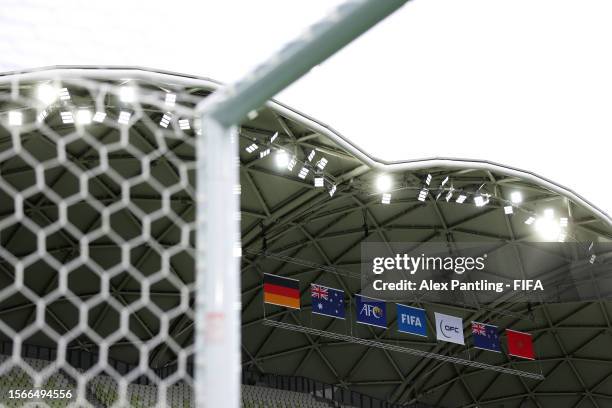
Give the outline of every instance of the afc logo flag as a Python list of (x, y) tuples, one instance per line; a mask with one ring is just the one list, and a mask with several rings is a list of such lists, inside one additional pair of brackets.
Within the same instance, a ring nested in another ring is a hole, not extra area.
[(355, 295), (356, 307), (357, 323), (365, 324), (387, 329), (386, 308), (386, 304), (383, 300), (374, 299), (359, 295)]
[(399, 304), (397, 304), (397, 319), (398, 331), (425, 337), (427, 337), (426, 318), (426, 314), (424, 309), (416, 308)]

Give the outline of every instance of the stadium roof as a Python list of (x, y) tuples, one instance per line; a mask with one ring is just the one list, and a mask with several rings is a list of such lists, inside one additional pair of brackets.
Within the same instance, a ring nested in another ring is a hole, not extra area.
[[(606, 149), (597, 148), (609, 140), (612, 84), (608, 74), (612, 69), (612, 59), (603, 51), (610, 47), (612, 7), (606, 0), (588, 0), (580, 2), (548, 0), (510, 2), (436, 0), (411, 2), (280, 95), (278, 99), (330, 124), (364, 150), (384, 160), (421, 160), (427, 158), (456, 158), (490, 161), (533, 172), (569, 188), (610, 215), (612, 202), (612, 189), (602, 188), (609, 167)], [(213, 2), (173, 2), (177, 18), (168, 18), (166, 1), (124, 2), (117, 0), (90, 3), (87, 7), (49, 4), (44, 0), (8, 1), (0, 11), (0, 69), (4, 71), (62, 64), (136, 65), (209, 76), (225, 82), (236, 80), (343, 1), (337, 0), (298, 2), (268, 1), (262, 4), (235, 1)]]
[[(501, 304), (487, 309), (461, 304), (427, 304), (428, 312), (448, 310), (463, 317), (465, 322), (495, 318), (497, 323), (535, 334), (538, 362), (509, 361), (505, 356), (474, 352), (474, 358), (496, 364), (544, 373), (546, 380), (538, 381), (438, 362), (263, 326), (261, 288), (263, 271), (301, 279), (304, 309), (299, 313), (278, 310), (268, 317), (330, 330), (346, 330), (342, 322), (310, 318), (307, 284), (316, 282), (357, 292), (361, 283), (349, 275), (359, 275), (361, 242), (496, 242), (518, 248), (517, 257), (507, 260), (522, 268), (540, 268), (522, 263), (520, 248), (542, 240), (524, 218), (550, 207), (569, 218), (568, 237), (587, 246), (579, 257), (588, 258), (588, 243), (612, 241), (612, 231), (606, 219), (572, 193), (534, 175), (483, 162), (471, 168), (464, 163), (438, 165), (427, 162), (389, 165), (379, 164), (321, 123), (275, 101), (270, 103), (240, 127), (240, 158), (243, 259), (242, 288), (243, 366), (268, 372), (307, 376), (394, 401), (407, 402), (420, 401), (443, 407), (533, 407), (564, 406), (605, 407), (612, 401), (612, 355), (609, 349), (611, 303), (604, 300), (553, 304)], [(219, 85), (206, 79), (127, 68), (59, 68), (0, 76), (0, 94), (6, 95), (17, 77), (20, 93), (32, 92), (35, 83), (44, 79), (83, 77), (113, 84), (133, 83), (150, 91), (164, 92), (177, 86), (194, 99), (205, 97)], [(299, 165), (291, 171), (277, 167), (275, 153), (262, 157), (245, 149), (255, 142), (260, 147), (285, 148), (305, 164), (313, 150), (316, 158), (326, 157), (324, 188), (313, 186), (312, 170), (305, 178), (298, 177)], [(467, 192), (486, 191), (491, 195), (488, 205), (480, 207), (430, 197), (423, 202), (416, 197), (429, 173), (436, 184), (448, 176), (456, 189)], [(463, 349), (438, 343), (431, 337), (420, 341), (398, 336), (393, 325), (386, 331), (355, 327), (354, 335), (450, 355), (462, 353)], [(17, 331), (30, 323), (35, 315), (34, 304), (16, 294), (0, 303), (0, 317)], [(79, 319), (73, 303), (60, 298), (48, 305), (47, 323), (62, 334)], [(141, 281), (124, 272), (111, 279), (111, 292), (118, 305), (130, 305), (140, 298)], [(4, 228), (0, 242), (7, 251), (22, 256), (35, 250), (35, 241), (26, 228)], [(54, 204), (40, 194), (26, 198), (26, 215), (39, 225), (49, 225), (58, 216)], [(38, 294), (46, 294), (57, 286), (50, 265), (38, 264), (25, 272), (25, 284)], [(160, 329), (159, 318), (145, 307), (132, 312), (130, 329), (142, 341), (149, 339)], [(0, 165), (1, 175), (20, 191), (32, 182), (32, 169), (15, 159), (4, 160)], [(173, 309), (184, 297), (171, 280), (164, 280), (151, 287), (151, 299), (162, 310)], [(89, 324), (102, 336), (116, 332), (120, 320), (116, 309), (102, 306), (91, 311)], [(95, 295), (100, 286), (92, 271), (77, 269), (67, 286), (83, 300)], [(186, 348), (193, 342), (193, 316), (191, 311), (170, 320), (171, 338)], [(66, 235), (58, 234), (49, 238), (46, 249), (65, 263), (78, 255), (78, 245)], [(191, 291), (194, 277), (193, 254), (187, 251), (172, 258), (172, 270)], [(108, 176), (100, 175), (90, 192), (99, 202), (111, 204), (123, 194)], [(182, 238), (171, 219), (152, 225), (151, 237), (168, 249)], [(145, 275), (158, 268), (159, 257), (149, 245), (135, 247), (132, 256), (137, 269)], [(186, 189), (172, 197), (172, 210), (187, 222), (194, 222), (193, 198)], [(109, 240), (90, 244), (91, 259), (112, 264), (120, 250)], [(395, 187), (390, 205), (382, 204), (374, 185), (376, 178), (383, 170), (392, 176)], [(34, 129), (23, 141), (24, 148), (45, 156), (55, 154), (41, 133)], [(126, 153), (109, 156), (111, 167), (121, 174), (138, 172), (138, 161)], [(133, 200), (145, 213), (159, 207), (157, 192), (145, 189), (134, 191)], [(81, 230), (96, 228), (98, 212), (83, 206), (70, 221)], [(149, 354), (149, 363), (155, 367), (170, 364), (177, 356), (171, 347), (161, 344)], [(132, 341), (115, 342), (110, 356), (133, 364), (138, 357)], [(139, 235), (142, 226), (125, 213), (112, 226), (123, 237)], [(130, 142), (138, 146), (151, 142), (152, 129), (140, 122), (130, 127)], [(68, 149), (76, 163), (85, 168), (96, 165), (96, 152), (83, 152), (77, 143)], [(170, 184), (177, 176), (169, 163), (161, 160), (151, 169), (154, 176)], [(503, 212), (511, 191), (522, 191), (521, 211), (510, 217)], [(186, 162), (193, 161), (194, 150), (188, 142), (175, 145), (174, 154)], [(61, 134), (72, 132), (56, 115), (47, 117), (49, 128)], [(93, 123), (88, 131), (96, 138), (113, 137), (113, 130)], [(1, 286), (12, 284), (12, 271), (6, 262), (0, 264)], [(71, 186), (69, 173), (50, 174), (56, 186)], [(165, 110), (149, 108), (142, 113), (157, 125)], [(96, 350), (95, 341), (81, 336), (71, 346)], [(53, 340), (39, 333), (23, 341), (53, 346)], [(11, 214), (11, 201), (5, 193), (0, 203), (0, 214)], [(12, 140), (4, 128), (0, 137), (0, 151), (6, 151)], [(92, 95), (80, 92), (75, 81), (72, 97), (83, 102)], [(116, 110), (111, 101), (104, 101), (109, 112)], [(6, 111), (9, 98), (4, 98), (2, 112)], [(184, 133), (193, 138), (193, 129)]]

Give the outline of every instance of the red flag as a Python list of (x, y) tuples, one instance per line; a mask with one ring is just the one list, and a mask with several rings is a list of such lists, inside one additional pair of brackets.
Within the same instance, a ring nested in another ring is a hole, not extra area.
[(513, 356), (533, 360), (535, 359), (535, 355), (533, 347), (532, 337), (531, 334), (512, 330), (506, 329), (506, 334), (508, 346), (508, 353)]

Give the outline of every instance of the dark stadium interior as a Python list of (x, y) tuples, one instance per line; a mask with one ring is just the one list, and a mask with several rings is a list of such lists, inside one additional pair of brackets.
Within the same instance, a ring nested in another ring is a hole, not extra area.
[[(583, 244), (575, 260), (588, 262), (590, 244), (611, 242), (612, 229), (585, 207), (531, 180), (484, 168), (428, 167), (390, 172), (395, 186), (390, 204), (382, 204), (374, 183), (382, 168), (373, 168), (350, 150), (308, 126), (309, 119), (300, 122), (269, 105), (240, 127), (241, 227), (242, 239), (242, 354), (244, 378), (255, 384), (270, 374), (309, 379), (403, 406), (517, 408), (607, 407), (612, 405), (612, 303), (605, 298), (559, 303), (515, 302), (505, 298), (487, 305), (407, 299), (405, 303), (427, 308), (430, 322), (434, 311), (451, 312), (468, 324), (474, 319), (533, 333), (538, 356), (533, 362), (436, 341), (432, 330), (426, 339), (396, 332), (394, 311), (387, 330), (311, 315), (309, 283), (321, 283), (354, 294), (360, 291), (361, 244), (365, 242), (438, 242), (442, 243), (487, 242), (516, 248), (515, 256), (506, 261), (539, 274), (538, 265), (524, 264), (520, 250), (541, 239), (525, 221), (526, 215), (549, 207), (569, 218), (568, 239)], [(164, 110), (153, 104), (142, 103), (141, 115), (129, 126), (129, 149), (121, 144), (123, 129), (94, 123), (86, 130), (99, 146), (74, 137), (74, 126), (62, 123), (59, 115), (49, 116), (45, 127), (25, 130), (21, 135), (22, 154), (9, 154), (16, 146), (8, 127), (0, 127), (0, 332), (3, 355), (12, 353), (12, 332), (22, 332), (21, 343), (57, 351), (59, 335), (64, 338), (68, 348), (93, 356), (89, 362), (74, 362), (75, 368), (96, 366), (101, 338), (107, 343), (109, 359), (124, 364), (126, 373), (141, 363), (150, 366), (143, 384), (171, 374), (179, 363), (192, 375), (194, 324), (194, 149), (195, 127), (157, 132)], [(467, 357), (476, 361), (543, 374), (541, 381), (298, 333), (264, 325), (264, 318), (356, 336), (450, 356)], [(300, 279), (302, 309), (298, 311), (262, 305), (263, 272)], [(435, 186), (448, 176), (458, 191), (490, 193), (490, 202), (484, 206), (447, 201), (431, 192), (424, 202), (416, 198), (429, 173)], [(189, 109), (215, 89), (211, 82), (185, 77), (178, 88), (192, 99), (183, 102)], [(151, 181), (137, 179), (144, 172), (140, 156), (156, 153), (162, 139), (173, 155), (156, 157), (150, 164)], [(76, 82), (69, 86), (74, 106), (92, 105), (92, 91)], [(312, 151), (328, 160), (323, 169), (312, 169), (304, 179), (297, 173)], [(300, 161), (292, 171), (276, 166), (274, 148), (292, 152)], [(166, 80), (136, 79), (140, 87), (153, 95), (175, 85)], [(522, 191), (521, 213), (506, 215), (503, 208), (511, 191)], [(12, 108), (9, 77), (0, 82), (2, 112)], [(80, 198), (78, 170), (96, 173), (86, 182), (89, 199)], [(108, 95), (101, 103), (111, 119), (119, 115), (118, 102)], [(67, 138), (68, 163), (53, 161), (61, 138)], [(42, 176), (45, 187), (41, 190), (33, 161), (23, 160), (26, 155), (46, 164)], [(16, 191), (23, 199), (23, 218), (16, 217)], [(39, 314), (49, 331), (31, 330)], [(324, 187), (314, 187), (313, 174), (318, 171), (325, 179)], [(35, 82), (18, 85), (25, 96), (32, 90)], [(106, 146), (109, 170), (104, 168), (100, 146)], [(54, 228), (65, 214), (71, 227)], [(43, 241), (50, 260), (37, 257)], [(45, 298), (46, 307), (37, 313), (36, 298)], [(22, 271), (8, 257), (27, 261)], [(70, 270), (64, 282), (57, 271), (62, 267)], [(177, 186), (164, 198), (159, 189)], [(142, 238), (143, 224), (150, 227), (149, 237)], [(608, 254), (599, 254), (597, 262), (609, 262)], [(274, 152), (261, 158), (259, 152), (267, 147)], [(252, 154), (245, 149), (254, 143), (260, 147)], [(88, 334), (78, 331), (79, 324), (89, 326)], [(143, 285), (147, 285), (150, 301), (143, 296)], [(118, 335), (127, 324), (130, 336)], [(82, 261), (85, 255), (98, 266)], [(159, 335), (167, 329), (169, 340)], [(79, 233), (90, 238), (79, 241)], [(69, 205), (58, 207), (60, 199)]]

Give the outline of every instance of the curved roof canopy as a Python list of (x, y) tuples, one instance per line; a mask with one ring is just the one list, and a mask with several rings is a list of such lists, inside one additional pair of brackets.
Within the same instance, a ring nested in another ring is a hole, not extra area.
[[(547, 379), (538, 382), (471, 368), (465, 368), (263, 326), (261, 282), (264, 271), (299, 278), (304, 289), (313, 281), (358, 292), (359, 280), (332, 271), (359, 274), (361, 242), (493, 242), (520, 248), (543, 239), (525, 220), (549, 208), (568, 219), (568, 239), (582, 244), (578, 258), (589, 257), (589, 244), (611, 241), (612, 228), (584, 203), (553, 191), (547, 181), (505, 169), (430, 166), (419, 170), (377, 164), (321, 124), (273, 101), (240, 127), (241, 218), (243, 251), (242, 293), (243, 367), (268, 372), (308, 376), (397, 402), (424, 402), (437, 406), (493, 407), (608, 406), (612, 398), (612, 354), (609, 347), (611, 304), (605, 300), (550, 304), (498, 304), (492, 309), (445, 303), (427, 304), (428, 310), (451, 311), (466, 321), (494, 319), (502, 326), (529, 331), (535, 336), (539, 362), (511, 362), (503, 355), (475, 355), (493, 364), (542, 371)], [(60, 112), (85, 107), (103, 109), (111, 122), (120, 119), (121, 104), (112, 90), (134, 85), (144, 98), (127, 133), (131, 145), (143, 150), (155, 148), (166, 135), (169, 155), (152, 161), (151, 176), (166, 186), (190, 180), (169, 197), (172, 217), (162, 217), (151, 224), (151, 240), (131, 247), (130, 262), (135, 268), (127, 271), (112, 269), (122, 255), (114, 237), (107, 234), (88, 244), (90, 257), (107, 270), (115, 271), (110, 280), (111, 305), (91, 305), (88, 324), (98, 335), (107, 336), (119, 330), (119, 309), (140, 302), (143, 277), (151, 278), (160, 267), (160, 251), (181, 248), (183, 224), (191, 231), (187, 247), (170, 257), (172, 276), (157, 280), (151, 287), (151, 302), (162, 311), (176, 311), (182, 304), (186, 312), (170, 315), (169, 336), (190, 355), (193, 338), (193, 189), (193, 139), (198, 131), (189, 110), (218, 86), (214, 82), (197, 78), (126, 69), (91, 70), (74, 68), (34, 72), (0, 77), (1, 112), (17, 108), (9, 90), (27, 98), (44, 79), (60, 79), (72, 97), (45, 117), (46, 127), (34, 127), (19, 134), (24, 149), (41, 160), (55, 156), (57, 145), (49, 135), (84, 135), (78, 126), (63, 121)], [(112, 208), (125, 194), (115, 177), (133, 177), (143, 170), (133, 151), (120, 148), (108, 154), (110, 170), (92, 177), (89, 190), (92, 200)], [(100, 164), (100, 157), (87, 140), (96, 140), (109, 146), (118, 141), (125, 127), (93, 122), (86, 127), (88, 136), (67, 145), (69, 161), (82, 171), (94, 171)], [(0, 299), (0, 317), (16, 332), (31, 324), (36, 309), (32, 300), (18, 292)], [(395, 330), (380, 331), (360, 327), (355, 335), (451, 355), (461, 352), (457, 347), (437, 343), (432, 337), (416, 340), (398, 336)], [(37, 244), (27, 226), (5, 223), (0, 238), (3, 249), (22, 259), (35, 252)], [(59, 214), (51, 196), (39, 193), (26, 195), (24, 216), (42, 228), (54, 224)], [(74, 302), (62, 297), (49, 301), (45, 322), (59, 334), (65, 334), (79, 319)], [(53, 292), (57, 285), (53, 264), (36, 262), (24, 271), (25, 283), (38, 297)], [(4, 155), (0, 165), (1, 177), (18, 191), (25, 191), (34, 178), (32, 167), (16, 158)], [(149, 341), (161, 328), (154, 307), (132, 307), (129, 330), (140, 340)], [(66, 284), (85, 303), (100, 291), (100, 274), (83, 266), (73, 270)], [(83, 251), (68, 230), (47, 236), (47, 252), (67, 265)], [(142, 214), (135, 210), (120, 211), (110, 218), (111, 229), (125, 240), (142, 234)], [(447, 176), (455, 189), (470, 196), (463, 204), (430, 195), (424, 202), (417, 198), (429, 174), (438, 186)], [(100, 210), (83, 202), (68, 209), (69, 222), (84, 234), (99, 229)], [(274, 318), (331, 330), (344, 330), (340, 321), (312, 321), (310, 315), (308, 290), (304, 290), (302, 312), (274, 311)], [(142, 213), (153, 214), (160, 208), (163, 197), (146, 183), (131, 187), (128, 197)], [(179, 356), (172, 345), (159, 344), (147, 355), (152, 368), (172, 364)], [(110, 357), (136, 364), (138, 357), (131, 338), (112, 341)], [(75, 182), (71, 172), (50, 170), (45, 178), (62, 196)], [(166, 108), (160, 105), (169, 91), (177, 94), (176, 113), (166, 130), (160, 128)], [(375, 182), (383, 171), (391, 177), (393, 193), (390, 204), (383, 204)], [(1, 223), (14, 213), (13, 200), (4, 188), (0, 202)], [(15, 272), (10, 261), (0, 263), (0, 285), (13, 285)], [(0, 153), (14, 148), (14, 139), (6, 125), (0, 133)], [(69, 345), (96, 351), (97, 342), (85, 335), (73, 339)], [(521, 191), (523, 199), (510, 217), (503, 211), (514, 191)], [(42, 332), (29, 335), (24, 342), (54, 346), (54, 340)], [(277, 164), (280, 149), (297, 159), (293, 170)], [(490, 201), (484, 206), (474, 206), (473, 197), (486, 191)], [(190, 119), (190, 129), (181, 129), (180, 118)], [(323, 187), (314, 186), (314, 176), (323, 177)], [(519, 255), (506, 261), (523, 265)], [(96, 98), (102, 88), (109, 92), (104, 98)], [(310, 171), (303, 178), (299, 174), (304, 166)], [(188, 178), (179, 171), (184, 162)], [(608, 262), (604, 253), (597, 262)], [(271, 154), (259, 155), (268, 148)]]
[[(606, 142), (611, 135), (612, 82), (608, 73), (612, 71), (612, 58), (603, 50), (610, 49), (612, 6), (605, 0), (568, 1), (504, 2), (435, 0), (412, 2), (280, 95), (279, 99), (330, 124), (371, 155), (388, 161), (446, 158), (484, 160), (533, 172), (572, 190), (609, 215), (612, 211), (612, 190), (604, 187), (609, 169)], [(281, 1), (268, 1), (263, 4), (228, 1), (214, 3), (177, 1), (171, 7), (177, 18), (167, 18), (167, 4), (161, 1), (137, 2), (103, 1), (85, 7), (50, 5), (44, 0), (25, 0), (6, 3), (0, 11), (0, 25), (3, 41), (0, 45), (0, 71), (63, 64), (125, 65), (144, 66), (213, 77), (228, 82), (241, 77), (342, 0), (323, 0), (291, 4)]]

